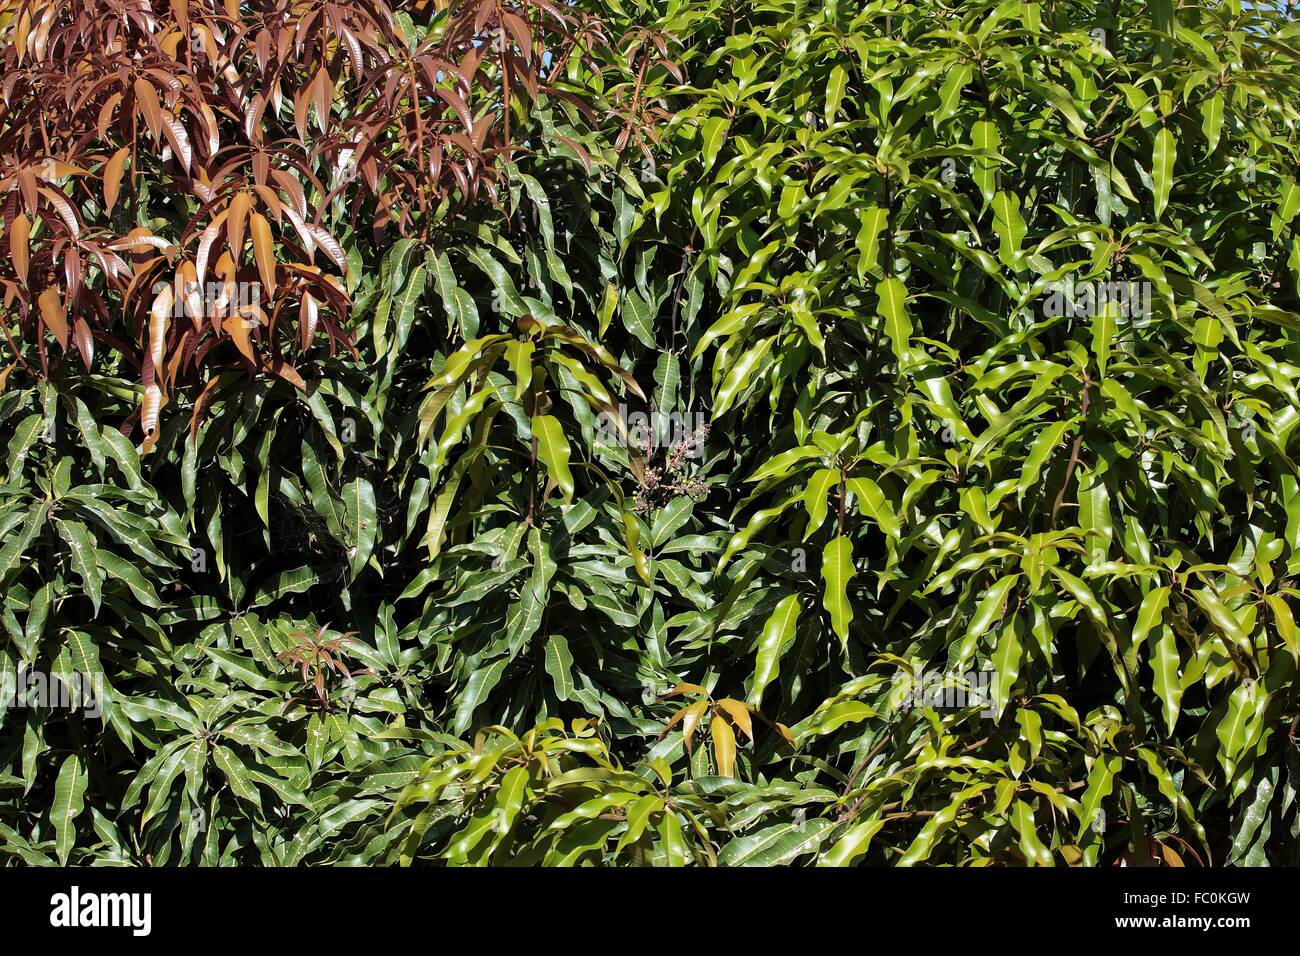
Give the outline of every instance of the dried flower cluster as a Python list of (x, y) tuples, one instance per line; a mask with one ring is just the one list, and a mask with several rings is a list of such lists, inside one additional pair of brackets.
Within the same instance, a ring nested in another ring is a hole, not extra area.
[[(634, 496), (634, 510), (639, 514), (645, 514), (662, 507), (675, 498), (685, 496), (696, 502), (704, 500), (708, 493), (708, 482), (692, 475), (692, 461), (701, 457), (711, 427), (706, 424), (689, 432), (668, 448), (663, 463), (659, 465), (647, 465)], [(651, 439), (646, 437), (644, 459), (649, 462), (653, 453)]]

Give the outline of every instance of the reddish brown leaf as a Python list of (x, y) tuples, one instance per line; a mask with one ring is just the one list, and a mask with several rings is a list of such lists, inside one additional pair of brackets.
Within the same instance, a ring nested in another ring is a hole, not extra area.
[(227, 236), (230, 255), (237, 263), (241, 257), (244, 241), (246, 217), (252, 205), (252, 195), (248, 192), (241, 190), (235, 196), (227, 210), (226, 225)]
[(115, 153), (104, 167), (103, 176), (103, 191), (106, 211), (111, 211), (115, 204), (119, 193), (120, 184), (124, 173), (125, 165), (129, 150), (125, 146)]
[(72, 332), (73, 340), (82, 358), (87, 371), (91, 369), (94, 352), (94, 340), (88, 325), (82, 318), (78, 317), (74, 320)]
[(160, 135), (161, 125), (161, 106), (157, 93), (151, 84), (142, 78), (137, 78), (133, 85), (137, 105), (151, 134), (156, 141)]
[(53, 334), (61, 347), (66, 351), (69, 332), (64, 306), (57, 288), (52, 286), (47, 288), (39, 295), (38, 302), (40, 312), (45, 325)]
[(266, 218), (259, 213), (253, 212), (250, 219), (250, 224), (255, 258), (261, 279), (269, 296), (276, 288), (274, 247), (270, 226)]
[(10, 251), (19, 280), (25, 284), (27, 280), (29, 261), (29, 247), (30, 225), (29, 221), (24, 214), (19, 213), (15, 218), (11, 226), (10, 237)]

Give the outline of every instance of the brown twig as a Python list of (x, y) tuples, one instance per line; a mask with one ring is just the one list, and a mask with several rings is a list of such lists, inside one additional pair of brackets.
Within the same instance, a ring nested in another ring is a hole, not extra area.
[[(1070, 457), (1062, 483), (1055, 500), (1049, 519), (1049, 528), (1054, 527), (1058, 513), (1063, 505), (1066, 492), (1079, 461), (1084, 427), (1087, 422), (1081, 422), (1079, 430), (1073, 443)], [(1085, 371), (1082, 381), (1081, 413), (1086, 420), (1090, 405), (1090, 378)]]

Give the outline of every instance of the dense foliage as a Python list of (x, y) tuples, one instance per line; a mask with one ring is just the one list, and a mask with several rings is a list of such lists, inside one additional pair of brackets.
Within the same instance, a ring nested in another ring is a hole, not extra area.
[[(0, 0), (0, 325), (7, 336), (0, 385), (0, 666), (17, 693), (0, 695), (0, 851), (10, 862), (144, 865), (313, 863), (1174, 865), (1300, 863), (1296, 576), (1300, 569), (1300, 238), (1296, 234), (1300, 32), (1283, 14), (1243, 3), (773, 0), (452, 0)], [(95, 688), (93, 708), (39, 699), (59, 680)]]

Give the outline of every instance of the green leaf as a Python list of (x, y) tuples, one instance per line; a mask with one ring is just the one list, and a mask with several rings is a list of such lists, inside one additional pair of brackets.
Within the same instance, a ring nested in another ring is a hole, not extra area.
[(850, 623), (854, 615), (847, 593), (848, 585), (855, 573), (852, 560), (852, 545), (846, 537), (840, 535), (828, 543), (823, 552), (822, 576), (825, 583), (823, 605), (831, 617), (832, 628), (846, 649)]
[(833, 124), (840, 110), (847, 84), (848, 74), (843, 66), (837, 65), (832, 68), (826, 89), (825, 106), (825, 116), (827, 124)]
[(989, 588), (981, 599), (972, 616), (960, 644), (957, 663), (959, 668), (964, 667), (973, 655), (978, 641), (1002, 616), (1010, 589), (1019, 579), (1019, 574), (1010, 574), (1002, 577)]
[(552, 679), (552, 688), (559, 700), (566, 701), (571, 699), (574, 689), (574, 683), (572, 673), (573, 658), (566, 639), (559, 634), (552, 634), (547, 641), (545, 652), (545, 669)]
[(1259, 716), (1255, 705), (1258, 692), (1256, 683), (1247, 679), (1239, 683), (1227, 699), (1225, 712), (1215, 727), (1215, 733), (1220, 745), (1218, 758), (1229, 780), (1235, 775), (1238, 759), (1242, 756), (1250, 737), (1250, 727)]
[(803, 536), (805, 541), (823, 524), (827, 513), (829, 488), (839, 483), (839, 472), (829, 469), (819, 469), (809, 478), (804, 491), (803, 500), (808, 516), (808, 522)]
[(403, 350), (415, 321), (417, 308), (422, 300), (426, 282), (425, 266), (421, 264), (412, 272), (403, 290), (394, 302), (393, 309), (397, 317), (395, 332), (388, 351), (389, 367), (391, 369), (397, 358)]
[(897, 866), (911, 866), (925, 861), (933, 853), (935, 841), (956, 819), (962, 808), (972, 797), (986, 788), (986, 783), (963, 789), (953, 796), (949, 802), (928, 819), (905, 852), (897, 861)]
[(1011, 690), (1019, 676), (1023, 650), (1019, 632), (1019, 619), (1012, 619), (1003, 627), (993, 654), (992, 663), (994, 670), (992, 682), (992, 701), (996, 719), (1000, 719), (1008, 702)]
[(3, 581), (10, 570), (20, 566), (20, 561), (43, 527), (51, 506), (45, 502), (40, 502), (31, 507), (20, 531), (15, 535), (10, 532), (4, 545), (0, 550), (0, 581)]
[(491, 280), (493, 288), (493, 303), (503, 314), (513, 317), (519, 317), (529, 313), (529, 308), (520, 297), (516, 287), (509, 274), (496, 258), (484, 249), (477, 247), (471, 247), (466, 252), (467, 257)]
[(656, 348), (654, 327), (655, 311), (654, 306), (635, 290), (626, 290), (621, 298), (621, 315), (625, 328), (630, 332), (645, 346), (650, 349)]
[(1223, 124), (1225, 100), (1222, 94), (1217, 92), (1204, 100), (1201, 105), (1202, 125), (1202, 133), (1206, 142), (1206, 157), (1212, 155), (1216, 149), (1220, 140)]
[(1019, 836), (1019, 846), (1026, 859), (1031, 865), (1044, 866), (1052, 866), (1052, 855), (1038, 835), (1032, 806), (1026, 801), (1016, 800), (1012, 808), (1012, 823)]
[(475, 670), (470, 676), (464, 688), (458, 696), (453, 726), (453, 733), (462, 734), (469, 729), (476, 709), (486, 700), (487, 696), (500, 680), (508, 661), (504, 659), (499, 659)]
[(871, 479), (864, 476), (847, 479), (846, 484), (855, 497), (860, 512), (873, 520), (888, 537), (898, 539), (901, 534), (900, 524), (895, 510), (881, 488)]
[(87, 788), (88, 778), (77, 755), (72, 753), (63, 760), (55, 785), (53, 801), (50, 807), (50, 818), (55, 830), (56, 851), (60, 865), (66, 864), (76, 838), (75, 820), (84, 808), (84, 795)]
[(1087, 778), (1085, 791), (1080, 800), (1078, 838), (1082, 839), (1083, 835), (1092, 825), (1102, 808), (1103, 802), (1111, 792), (1115, 775), (1122, 766), (1122, 758), (1111, 755), (1102, 755), (1095, 758)]
[(782, 657), (794, 638), (800, 609), (798, 594), (790, 594), (780, 601), (765, 623), (759, 642), (755, 669), (748, 700), (751, 705), (758, 707), (761, 703), (764, 689), (778, 676)]
[(1168, 126), (1162, 126), (1155, 136), (1152, 158), (1153, 193), (1156, 219), (1161, 218), (1168, 204), (1172, 185), (1177, 143), (1174, 133)]
[(884, 323), (885, 332), (888, 336), (895, 356), (901, 369), (908, 367), (911, 362), (911, 348), (910, 344), (913, 331), (911, 320), (906, 308), (907, 291), (901, 280), (891, 277), (883, 280), (876, 286), (876, 292), (879, 299), (878, 313)]
[(994, 229), (1000, 240), (998, 255), (1003, 264), (1012, 267), (1017, 265), (1021, 257), (1021, 245), (1027, 233), (1027, 227), (1021, 213), (1021, 202), (1018, 196), (1006, 190), (1002, 190), (996, 194), (993, 200), (994, 222)]
[(570, 447), (558, 420), (550, 415), (538, 415), (531, 418), (532, 431), (537, 443), (538, 456), (547, 469), (548, 473), (562, 491), (566, 502), (572, 501), (574, 490), (574, 480), (569, 466), (570, 458)]
[(1161, 623), (1164, 611), (1168, 605), (1171, 589), (1163, 586), (1152, 588), (1143, 598), (1132, 634), (1131, 643), (1135, 650), (1139, 648), (1151, 631)]
[(374, 547), (378, 530), (378, 524), (375, 494), (370, 482), (358, 476), (342, 488), (341, 495), (343, 510), (343, 526), (348, 553), (350, 571), (353, 577), (358, 575), (369, 559)]
[(884, 825), (884, 819), (877, 817), (854, 824), (833, 847), (819, 858), (817, 866), (838, 867), (848, 867), (858, 857), (867, 852), (872, 838)]
[(710, 117), (704, 121), (701, 127), (702, 133), (702, 145), (701, 156), (705, 174), (711, 169), (715, 162), (722, 145), (725, 134), (731, 123), (724, 117)]
[(81, 580), (84, 592), (91, 599), (94, 609), (94, 614), (98, 614), (101, 601), (101, 583), (99, 572), (98, 552), (90, 535), (84, 524), (74, 520), (58, 518), (56, 524), (61, 535), (68, 544), (70, 561)]
[(1068, 421), (1060, 421), (1047, 426), (1034, 440), (1024, 461), (1017, 483), (1018, 496), (1022, 496), (1025, 491), (1039, 483), (1043, 466), (1053, 453), (1060, 445), (1067, 431), (1073, 424)]
[(1121, 307), (1119, 303), (1107, 302), (1092, 317), (1092, 353), (1096, 359), (1099, 375), (1105, 377), (1113, 346), (1117, 333)]
[(986, 204), (991, 202), (996, 191), (997, 173), (999, 162), (996, 156), (1001, 147), (1000, 135), (996, 123), (988, 120), (978, 120), (972, 126), (971, 141), (973, 148), (983, 154), (976, 158), (974, 173), (975, 181)]
[(855, 245), (858, 252), (857, 273), (859, 280), (864, 279), (868, 272), (875, 274), (879, 272), (880, 238), (888, 224), (889, 214), (887, 209), (877, 206), (869, 206), (860, 215), (860, 227), (855, 240)]
[(261, 690), (268, 688), (268, 680), (252, 661), (230, 652), (211, 647), (204, 650), (223, 672), (230, 676), (255, 689)]
[(212, 747), (212, 756), (218, 768), (225, 777), (230, 786), (231, 791), (239, 797), (260, 808), (262, 804), (260, 795), (252, 782), (248, 768), (231, 750), (215, 743)]
[(750, 378), (760, 362), (766, 355), (773, 343), (773, 338), (765, 338), (749, 349), (732, 365), (716, 395), (714, 413), (715, 419), (725, 413), (739, 394), (750, 385)]
[(792, 823), (783, 823), (768, 827), (754, 833), (735, 837), (718, 853), (718, 865), (725, 867), (762, 867), (786, 865), (803, 856), (816, 850), (831, 824), (828, 820), (818, 818), (805, 821), (802, 827)]
[(939, 106), (931, 118), (935, 129), (942, 123), (956, 113), (962, 100), (962, 92), (974, 75), (973, 68), (962, 62), (950, 69), (939, 92)]
[(32, 414), (17, 425), (10, 439), (7, 449), (7, 460), (9, 467), (7, 482), (13, 484), (17, 482), (22, 472), (28, 453), (44, 430), (44, 417), (40, 414)]

